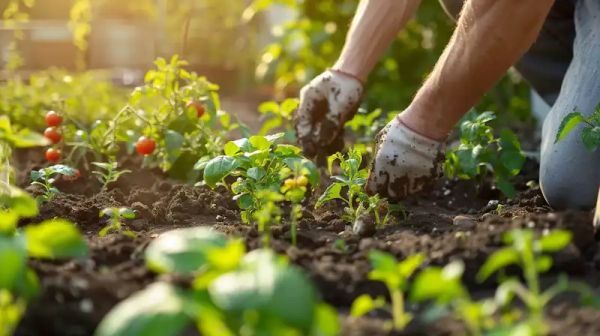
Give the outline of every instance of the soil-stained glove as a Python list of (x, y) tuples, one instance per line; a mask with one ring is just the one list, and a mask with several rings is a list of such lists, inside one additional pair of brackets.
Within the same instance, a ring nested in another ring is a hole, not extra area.
[(295, 114), (294, 120), (299, 143), (303, 147), (305, 155), (312, 157), (318, 154), (328, 155), (340, 150), (343, 145), (343, 131), (344, 123), (353, 117), (361, 102), (363, 91), (363, 85), (358, 79), (334, 70), (329, 70), (315, 78), (300, 91), (300, 105)]
[(395, 117), (378, 135), (376, 142), (376, 150), (375, 157), (367, 186), (367, 191), (372, 194), (377, 193), (394, 201), (399, 201), (407, 196), (423, 190), (431, 186), (441, 174), (441, 164), (444, 157), (443, 152), (446, 145), (423, 136), (413, 131), (404, 125), (399, 117)]

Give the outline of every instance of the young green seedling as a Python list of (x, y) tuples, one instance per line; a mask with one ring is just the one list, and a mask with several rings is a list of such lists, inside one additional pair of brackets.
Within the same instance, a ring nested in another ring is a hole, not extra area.
[[(408, 288), (408, 280), (424, 261), (424, 256), (419, 254), (411, 256), (398, 263), (392, 255), (378, 251), (372, 251), (369, 256), (373, 269), (369, 274), (369, 279), (383, 282), (389, 291), (392, 305), (393, 329), (398, 330), (402, 330), (412, 321), (412, 315), (405, 310), (405, 304), (404, 293)], [(353, 316), (360, 316), (365, 314), (374, 309), (383, 307), (381, 299), (373, 299), (366, 294), (357, 298), (353, 304), (352, 309)]]
[[(362, 162), (362, 154), (355, 148), (351, 148), (345, 157), (342, 153), (336, 153), (328, 158), (328, 168), (331, 178), (334, 182), (330, 185), (320, 197), (316, 203), (315, 208), (319, 208), (326, 202), (333, 200), (342, 200), (345, 204), (343, 219), (349, 223), (353, 224), (362, 216), (368, 214), (373, 215), (376, 226), (380, 227), (388, 224), (392, 214), (395, 212), (401, 212), (402, 208), (398, 205), (392, 205), (385, 199), (377, 195), (369, 196), (364, 189), (368, 175), (368, 169), (360, 169)], [(340, 175), (333, 175), (333, 165), (338, 160), (341, 171)]]
[(430, 266), (417, 275), (413, 283), (410, 297), (412, 301), (418, 303), (432, 300), (434, 304), (430, 309), (429, 315), (435, 318), (445, 315), (449, 309), (455, 317), (463, 321), (467, 327), (470, 335), (479, 336), (484, 335), (486, 331), (492, 331), (497, 329), (497, 325), (493, 318), (498, 309), (497, 304), (491, 299), (485, 299), (478, 301), (472, 300), (467, 289), (463, 285), (461, 280), (464, 270), (464, 263), (459, 260), (450, 263), (444, 267)]
[(259, 233), (261, 233), (263, 237), (263, 246), (267, 248), (270, 244), (271, 230), (272, 225), (281, 223), (282, 210), (278, 205), (278, 203), (284, 200), (284, 196), (277, 192), (269, 190), (259, 190), (256, 194), (259, 203), (257, 211), (252, 212), (253, 219), (256, 221)]
[(586, 118), (581, 112), (574, 112), (567, 115), (562, 121), (560, 125), (556, 136), (555, 143), (562, 141), (566, 136), (574, 130), (576, 126), (583, 124), (584, 128), (581, 132), (581, 139), (586, 149), (591, 152), (596, 151), (600, 146), (600, 104), (598, 106), (593, 114)]
[(456, 177), (466, 180), (476, 179), (478, 188), (482, 186), (487, 175), (491, 175), (497, 188), (508, 197), (514, 196), (516, 192), (509, 180), (519, 173), (525, 161), (525, 157), (521, 150), (520, 142), (514, 133), (506, 129), (502, 130), (499, 138), (495, 138), (493, 128), (488, 124), (496, 118), (493, 112), (488, 111), (481, 114), (469, 113), (459, 127), (460, 145), (447, 151), (444, 166), (445, 173), (450, 178)]
[[(301, 149), (295, 146), (276, 143), (283, 137), (282, 133), (274, 135), (268, 136), (252, 136), (227, 143), (224, 148), (224, 155), (216, 157), (208, 161), (198, 164), (196, 168), (203, 171), (205, 184), (212, 188), (221, 185), (230, 189), (241, 210), (241, 217), (244, 222), (249, 223), (253, 220), (253, 213), (259, 210), (263, 204), (257, 195), (262, 190), (269, 190), (280, 193), (283, 181), (289, 178), (294, 173), (305, 175), (312, 188), (316, 187), (320, 180), (318, 170), (313, 162), (304, 158), (301, 154)], [(287, 188), (286, 193), (295, 189), (289, 197), (297, 199), (299, 188)], [(238, 178), (230, 185), (226, 178), (230, 176)], [(288, 187), (291, 187), (291, 182), (288, 182)]]
[(481, 268), (477, 276), (479, 281), (485, 281), (493, 274), (511, 265), (519, 266), (522, 270), (525, 281), (525, 286), (516, 278), (504, 278), (496, 291), (496, 300), (500, 305), (505, 306), (509, 304), (515, 295), (525, 304), (529, 312), (528, 319), (516, 327), (524, 330), (528, 330), (533, 334), (544, 334), (548, 333), (548, 327), (544, 320), (544, 310), (546, 306), (556, 295), (569, 290), (580, 293), (583, 299), (588, 301), (593, 298), (592, 292), (586, 285), (576, 282), (571, 282), (565, 277), (561, 277), (558, 282), (544, 291), (540, 287), (539, 274), (549, 271), (553, 263), (550, 253), (558, 252), (567, 246), (571, 240), (572, 233), (562, 230), (554, 230), (538, 239), (536, 239), (532, 230), (518, 229), (506, 233), (502, 239), (507, 246), (493, 253)]
[(120, 177), (121, 175), (132, 172), (129, 170), (118, 170), (118, 163), (115, 161), (111, 162), (93, 162), (91, 163), (99, 169), (92, 172), (97, 176), (98, 181), (102, 184), (101, 190), (107, 190), (108, 184), (116, 182)]
[(288, 176), (281, 188), (281, 193), (285, 196), (285, 200), (290, 202), (292, 204), (290, 212), (291, 233), (292, 243), (295, 246), (297, 242), (297, 228), (299, 220), (302, 218), (302, 206), (301, 202), (304, 200), (309, 182), (310, 170), (305, 167), (300, 161), (296, 161), (293, 165), (293, 169), (287, 168), (282, 169), (280, 173), (281, 177)]
[(106, 208), (100, 211), (100, 217), (106, 217), (108, 220), (108, 225), (101, 229), (98, 236), (102, 237), (106, 236), (111, 231), (123, 233), (123, 234), (135, 239), (136, 233), (128, 229), (123, 229), (124, 224), (124, 220), (129, 219), (135, 219), (136, 217), (135, 211), (129, 208), (122, 207), (120, 208)]
[(49, 201), (61, 192), (53, 185), (59, 176), (75, 177), (77, 173), (75, 169), (64, 165), (54, 165), (49, 167), (41, 169), (37, 171), (32, 171), (30, 175), (32, 180), (31, 185), (36, 185), (42, 187), (43, 191), (43, 194), (35, 197), (39, 204)]

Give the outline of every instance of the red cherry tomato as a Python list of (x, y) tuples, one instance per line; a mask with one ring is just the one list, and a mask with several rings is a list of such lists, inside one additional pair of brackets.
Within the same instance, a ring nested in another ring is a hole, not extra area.
[(58, 131), (56, 127), (48, 127), (44, 132), (44, 136), (54, 144), (55, 144), (59, 143), (62, 139), (62, 136)]
[(54, 163), (58, 162), (61, 158), (61, 151), (57, 149), (51, 148), (50, 148), (46, 151), (45, 155), (46, 159), (50, 162)]
[(141, 155), (149, 155), (153, 153), (156, 147), (156, 144), (154, 140), (146, 137), (145, 136), (141, 136), (136, 143), (136, 151)]
[(63, 119), (59, 114), (54, 111), (50, 111), (46, 114), (45, 119), (47, 126), (51, 127), (55, 127), (60, 125), (62, 123)]
[(204, 115), (205, 111), (205, 109), (204, 105), (196, 101), (189, 101), (186, 105), (187, 108), (192, 107), (194, 107), (197, 113), (197, 117), (200, 118)]

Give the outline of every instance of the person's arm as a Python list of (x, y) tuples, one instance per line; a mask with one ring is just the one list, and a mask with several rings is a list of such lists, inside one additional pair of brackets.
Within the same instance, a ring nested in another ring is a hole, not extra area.
[(414, 13), (418, 7), (420, 0), (364, 0), (360, 3), (351, 25), (342, 53), (333, 68), (352, 75), (364, 82), (381, 56)]
[(342, 52), (337, 62), (332, 68), (313, 79), (310, 83), (303, 87), (300, 93), (300, 105), (294, 117), (298, 141), (307, 156), (326, 155), (337, 152), (343, 145), (343, 127), (345, 122), (353, 117), (359, 107), (363, 93), (363, 84), (385, 50), (404, 26), (419, 4), (421, 0), (364, 0), (360, 3), (352, 23)]
[(432, 73), (418, 92), (411, 105), (401, 116), (401, 120), (413, 130), (433, 139), (443, 140), (462, 116), (484, 95), (529, 48), (535, 40), (554, 2), (553, 0), (468, 0), (465, 4), (456, 29), (450, 43), (438, 61)]

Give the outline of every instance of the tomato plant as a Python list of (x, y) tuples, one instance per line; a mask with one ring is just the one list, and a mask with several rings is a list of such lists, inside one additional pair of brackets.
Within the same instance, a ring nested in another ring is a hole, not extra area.
[(584, 127), (581, 131), (581, 139), (586, 149), (591, 152), (596, 151), (600, 146), (600, 105), (598, 105), (594, 113), (587, 117), (585, 117), (581, 112), (573, 112), (564, 117), (560, 125), (556, 136), (555, 143), (557, 143), (562, 140), (578, 126), (583, 124)]
[(228, 240), (222, 235), (205, 228), (189, 228), (164, 233), (150, 244), (145, 253), (147, 265), (156, 272), (184, 276), (192, 276), (194, 280), (191, 288), (185, 288), (166, 282), (156, 282), (117, 305), (102, 321), (96, 332), (97, 336), (116, 336), (157, 332), (161, 334), (176, 334), (194, 324), (202, 335), (213, 336), (249, 334), (278, 335), (338, 335), (339, 327), (335, 310), (318, 300), (314, 287), (301, 270), (289, 264), (285, 258), (276, 255), (270, 250), (257, 250), (247, 253), (241, 240)]
[(175, 56), (168, 62), (160, 57), (155, 61), (156, 68), (147, 72), (144, 85), (135, 89), (131, 95), (127, 113), (134, 120), (136, 125), (129, 133), (123, 132), (124, 136), (131, 141), (141, 136), (151, 139), (155, 142), (155, 149), (146, 141), (135, 149), (141, 154), (147, 155), (144, 161), (146, 166), (156, 166), (176, 178), (188, 181), (195, 181), (199, 176), (199, 171), (193, 169), (194, 164), (201, 158), (214, 156), (221, 152), (228, 132), (240, 127), (238, 123), (233, 123), (230, 115), (221, 110), (217, 85), (211, 83), (205, 78), (184, 69), (187, 63)]
[[(362, 226), (372, 219), (376, 227), (386, 226), (390, 221), (392, 213), (403, 212), (399, 204), (392, 205), (385, 199), (377, 195), (371, 196), (366, 193), (364, 189), (368, 175), (368, 170), (365, 168), (361, 168), (362, 162), (362, 154), (357, 148), (351, 148), (345, 157), (342, 153), (336, 153), (328, 158), (328, 170), (333, 181), (318, 199), (315, 205), (316, 209), (320, 207), (326, 202), (334, 200), (339, 200), (343, 201), (345, 205), (343, 218), (349, 223), (355, 225), (355, 231), (363, 231)], [(334, 175), (333, 169), (335, 161), (339, 161), (341, 174)]]
[[(371, 251), (369, 256), (373, 269), (369, 274), (369, 279), (383, 282), (387, 287), (390, 294), (392, 305), (393, 329), (398, 330), (403, 330), (412, 319), (412, 315), (406, 312), (404, 293), (408, 288), (408, 280), (424, 261), (424, 256), (419, 254), (411, 256), (398, 263), (393, 256), (383, 252), (377, 251)], [(357, 298), (352, 305), (352, 315), (356, 317), (361, 316), (374, 309), (383, 307), (385, 302), (381, 299), (374, 299), (367, 294)]]
[(123, 229), (124, 221), (127, 220), (137, 218), (134, 210), (124, 207), (120, 208), (106, 208), (100, 211), (100, 217), (108, 219), (108, 224), (104, 228), (99, 231), (99, 236), (103, 237), (112, 231), (114, 232), (121, 233), (135, 239), (136, 233), (128, 229)]
[(36, 170), (31, 171), (31, 185), (35, 185), (41, 187), (43, 193), (35, 198), (40, 204), (48, 201), (55, 197), (55, 196), (61, 192), (53, 185), (56, 180), (62, 176), (75, 177), (76, 175), (76, 170), (68, 166), (62, 165), (53, 165), (36, 171)]
[[(314, 188), (319, 182), (319, 173), (313, 162), (302, 157), (300, 148), (290, 145), (277, 143), (284, 135), (280, 133), (275, 135), (265, 136), (254, 136), (229, 142), (224, 147), (224, 155), (218, 156), (208, 161), (202, 160), (198, 162), (196, 168), (203, 170), (205, 184), (213, 188), (219, 185), (227, 186), (233, 194), (241, 210), (243, 222), (249, 223), (252, 219), (252, 214), (260, 209), (261, 201), (257, 194), (261, 190), (268, 190), (279, 192), (285, 180), (292, 175), (294, 171), (300, 170)], [(225, 181), (228, 176), (238, 178), (232, 182)], [(286, 189), (286, 193), (291, 191)]]
[(493, 128), (488, 124), (496, 118), (493, 112), (488, 111), (478, 115), (472, 111), (464, 118), (459, 127), (460, 145), (447, 151), (444, 166), (445, 173), (450, 178), (456, 177), (466, 180), (476, 180), (477, 186), (482, 187), (487, 176), (491, 176), (496, 187), (508, 197), (513, 197), (516, 192), (509, 180), (520, 172), (525, 160), (519, 140), (514, 133), (507, 129), (502, 130), (499, 138), (495, 137)]
[(129, 170), (118, 170), (118, 162), (91, 162), (97, 168), (91, 173), (95, 174), (98, 180), (102, 184), (101, 190), (107, 190), (108, 185), (115, 182), (123, 175), (132, 172)]

